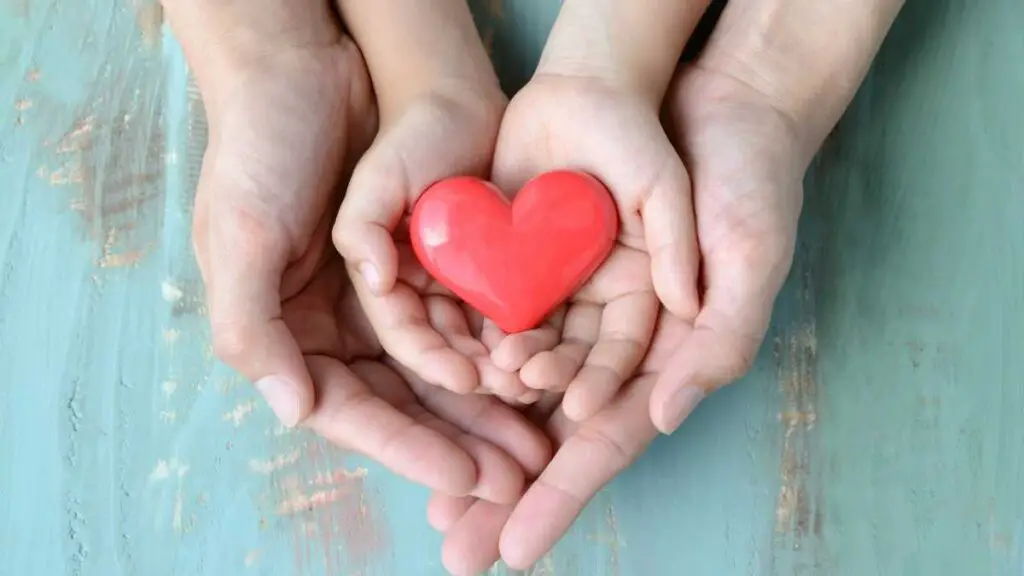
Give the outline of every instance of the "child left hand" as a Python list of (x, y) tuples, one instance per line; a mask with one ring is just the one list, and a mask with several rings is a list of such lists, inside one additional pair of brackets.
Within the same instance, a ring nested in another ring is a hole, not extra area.
[(500, 369), (519, 372), (523, 383), (536, 390), (565, 391), (563, 410), (569, 418), (580, 421), (595, 413), (612, 398), (640, 364), (650, 344), (660, 303), (679, 318), (692, 319), (698, 308), (697, 282), (698, 260), (689, 175), (661, 126), (658, 107), (651, 99), (598, 78), (540, 73), (512, 99), (501, 124), (491, 176), (504, 191), (512, 193), (534, 176), (550, 170), (565, 168), (584, 171), (601, 180), (615, 198), (621, 221), (618, 241), (606, 263), (548, 324), (531, 331), (506, 336), (492, 353), (491, 358)]

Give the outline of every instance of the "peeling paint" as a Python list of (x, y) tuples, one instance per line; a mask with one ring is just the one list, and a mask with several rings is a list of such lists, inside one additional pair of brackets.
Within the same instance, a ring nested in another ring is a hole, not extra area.
[(166, 302), (173, 303), (179, 301), (184, 297), (184, 293), (181, 288), (173, 284), (169, 281), (165, 280), (161, 285), (161, 293), (162, 297)]
[(343, 466), (345, 454), (320, 439), (315, 439), (300, 448), (298, 458), (290, 451), (268, 463), (257, 463), (260, 472), (270, 468), (274, 491), (272, 497), (275, 514), (289, 519), (293, 524), (293, 540), (297, 574), (312, 570), (310, 563), (323, 566), (315, 572), (329, 575), (358, 573), (369, 565), (370, 560), (384, 551), (388, 543), (383, 526), (375, 517), (379, 512), (373, 504), (365, 487), (367, 470)]
[(825, 554), (822, 531), (825, 512), (825, 500), (823, 494), (822, 463), (818, 462), (820, 450), (816, 433), (820, 416), (818, 407), (819, 397), (818, 347), (810, 273), (805, 270), (802, 275), (802, 283), (797, 293), (795, 321), (793, 325), (781, 331), (774, 341), (773, 349), (779, 388), (782, 395), (782, 408), (778, 416), (782, 433), (778, 475), (778, 489), (775, 500), (774, 534), (770, 559), (770, 573), (803, 572), (818, 573), (826, 568), (821, 564)]
[(152, 483), (165, 480), (171, 477), (182, 478), (188, 473), (190, 466), (180, 461), (176, 458), (172, 458), (165, 460), (159, 459), (149, 476), (149, 482)]
[(164, 187), (164, 100), (162, 62), (158, 53), (143, 57), (136, 55), (125, 60), (118, 68), (104, 71), (98, 78), (90, 94), (79, 108), (76, 118), (58, 138), (46, 138), (42, 144), (52, 151), (47, 165), (36, 172), (54, 186), (73, 186), (76, 193), (68, 202), (70, 209), (80, 217), (86, 239), (94, 242), (100, 247), (94, 261), (97, 268), (108, 269), (135, 265), (151, 253), (161, 239)]
[(163, 24), (163, 12), (162, 5), (156, 0), (129, 0), (129, 4), (132, 8), (137, 26), (144, 45), (149, 46), (158, 45), (160, 37), (160, 31)]
[(176, 391), (178, 387), (178, 382), (171, 380), (167, 380), (162, 383), (161, 388), (164, 396), (169, 399)]
[(261, 474), (267, 475), (295, 464), (301, 456), (301, 451), (297, 448), (289, 452), (267, 460), (250, 460), (249, 465), (250, 469)]
[(254, 400), (250, 400), (237, 405), (228, 412), (227, 412), (222, 415), (222, 420), (230, 422), (236, 427), (239, 427), (256, 408), (259, 404)]
[(244, 564), (246, 568), (250, 568), (257, 564), (262, 554), (261, 550), (250, 550), (246, 555), (244, 559)]

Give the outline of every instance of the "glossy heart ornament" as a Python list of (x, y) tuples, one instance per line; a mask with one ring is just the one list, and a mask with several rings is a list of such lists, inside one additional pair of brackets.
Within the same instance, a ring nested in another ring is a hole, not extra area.
[(472, 177), (457, 177), (438, 182), (424, 192), (414, 207), (410, 227), (413, 248), (420, 262), (433, 277), (508, 333), (520, 332), (536, 327), (560, 304), (584, 284), (610, 254), (618, 233), (618, 216), (614, 202), (606, 188), (595, 178), (587, 174), (570, 171), (556, 171), (540, 175), (526, 184), (510, 203), (494, 184)]

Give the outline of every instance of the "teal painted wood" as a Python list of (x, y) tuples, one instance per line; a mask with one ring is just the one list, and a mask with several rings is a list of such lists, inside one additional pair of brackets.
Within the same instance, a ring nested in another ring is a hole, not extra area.
[[(657, 441), (645, 457), (595, 500), (563, 543), (531, 572), (538, 575), (907, 574), (1019, 574), (1024, 572), (1022, 470), (1024, 385), (1024, 114), (1015, 97), (1024, 92), (1023, 4), (1011, 0), (910, 0), (866, 85), (808, 176), (808, 200), (795, 272), (780, 298), (771, 335), (751, 376), (707, 401), (676, 437)], [(7, 0), (0, 3), (0, 456), (0, 575), (21, 575), (440, 574), (439, 539), (424, 521), (425, 492), (308, 435), (284, 433), (242, 380), (211, 358), (200, 284), (188, 241), (190, 205), (204, 134), (201, 110), (180, 53), (154, 5), (143, 0)], [(480, 1), (473, 6), (509, 89), (526, 80), (558, 6), (554, 0)]]

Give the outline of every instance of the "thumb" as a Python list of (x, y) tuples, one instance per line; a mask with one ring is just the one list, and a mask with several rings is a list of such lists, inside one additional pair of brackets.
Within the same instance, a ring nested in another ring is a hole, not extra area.
[(647, 192), (641, 211), (644, 227), (645, 241), (651, 260), (651, 272), (654, 289), (664, 307), (680, 319), (689, 320), (695, 317), (699, 308), (697, 288), (699, 261), (690, 179), (682, 163), (672, 151), (673, 160), (667, 163), (659, 178)]
[[(739, 258), (725, 266), (711, 258), (705, 262), (706, 291), (704, 295), (704, 306), (697, 317), (692, 332), (684, 338), (676, 351), (663, 368), (650, 399), (650, 415), (657, 428), (665, 434), (673, 433), (704, 397), (719, 388), (741, 378), (752, 367), (768, 326), (775, 298), (789, 269), (779, 261), (754, 258)], [(750, 266), (750, 262), (762, 262), (760, 266)]]
[(398, 270), (398, 253), (391, 235), (406, 211), (409, 179), (403, 162), (390, 151), (386, 138), (372, 146), (357, 164), (353, 172), (332, 233), (335, 246), (348, 263), (356, 267), (367, 285), (377, 296), (389, 292), (396, 282)]
[(395, 123), (383, 133), (358, 163), (353, 173), (333, 231), (334, 244), (349, 264), (356, 266), (373, 292), (380, 296), (391, 290), (397, 279), (399, 257), (392, 235), (404, 215), (427, 187), (443, 178), (463, 175), (484, 176), (489, 165), (504, 101), (486, 105), (461, 102), (458, 97), (435, 95), (412, 104)]
[[(314, 403), (312, 381), (297, 343), (282, 318), (280, 287), (288, 258), (286, 237), (275, 230), (271, 220), (263, 218), (236, 207), (218, 210), (215, 204), (210, 212), (218, 225), (208, 227), (204, 235), (206, 242), (204, 259), (207, 263), (209, 281), (207, 298), (210, 314), (214, 351), (219, 358), (253, 382), (283, 425), (291, 427), (300, 423), (312, 410)], [(213, 202), (229, 196), (220, 192)]]

